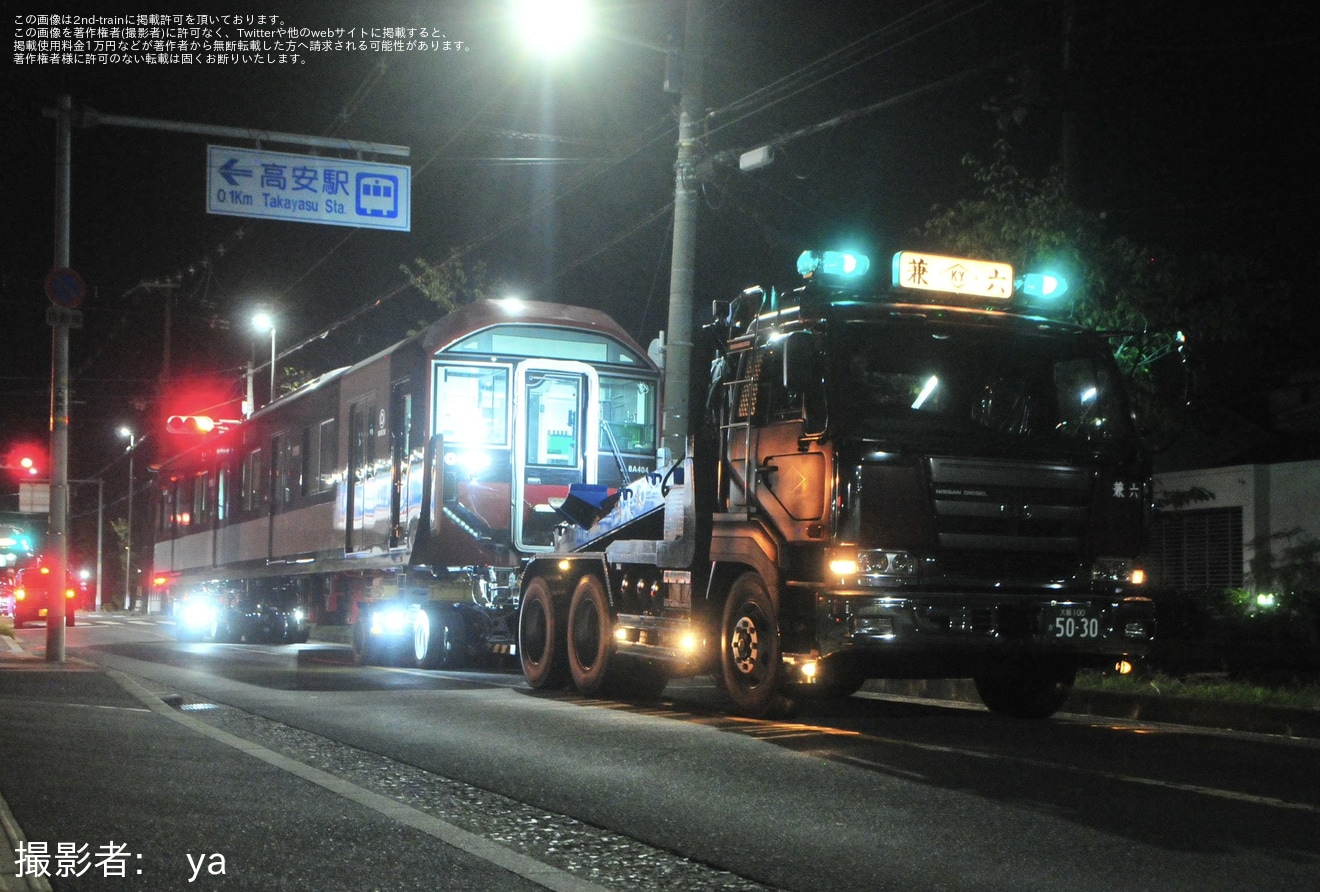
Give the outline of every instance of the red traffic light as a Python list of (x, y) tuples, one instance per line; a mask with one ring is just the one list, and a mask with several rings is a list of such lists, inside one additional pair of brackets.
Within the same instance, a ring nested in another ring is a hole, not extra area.
[(217, 422), (209, 416), (183, 415), (172, 415), (167, 418), (166, 425), (167, 432), (171, 434), (198, 435), (204, 435), (213, 432), (217, 426)]
[(46, 468), (46, 463), (44, 450), (31, 445), (24, 444), (11, 448), (4, 457), (2, 467), (21, 479), (38, 479), (45, 476)]

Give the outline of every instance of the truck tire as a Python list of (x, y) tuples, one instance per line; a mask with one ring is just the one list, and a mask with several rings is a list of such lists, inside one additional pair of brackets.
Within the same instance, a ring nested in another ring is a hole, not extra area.
[(598, 577), (587, 575), (582, 578), (576, 587), (569, 606), (567, 621), (567, 661), (574, 684), (584, 695), (595, 696), (606, 694), (614, 671), (613, 623), (607, 596)]
[(457, 610), (447, 610), (437, 607), (430, 607), (418, 611), (414, 621), (414, 663), (420, 669), (456, 669), (463, 667), (465, 648), (465, 624), (462, 615)]
[(986, 707), (994, 712), (1022, 719), (1042, 719), (1050, 717), (1062, 707), (1071, 692), (1075, 676), (1075, 668), (1047, 665), (1010, 665), (990, 668), (974, 675), (974, 682), (979, 696)]
[(781, 657), (779, 629), (773, 605), (763, 580), (754, 572), (747, 572), (734, 581), (725, 606), (722, 625), (720, 666), (725, 688), (737, 712), (750, 717), (764, 717), (781, 714), (791, 708), (783, 692), (784, 672)]
[(553, 599), (548, 585), (541, 577), (534, 577), (528, 584), (523, 596), (518, 621), (518, 633), (519, 657), (524, 675), (530, 686), (537, 689), (561, 687), (567, 678), (566, 637), (564, 633), (565, 618)]

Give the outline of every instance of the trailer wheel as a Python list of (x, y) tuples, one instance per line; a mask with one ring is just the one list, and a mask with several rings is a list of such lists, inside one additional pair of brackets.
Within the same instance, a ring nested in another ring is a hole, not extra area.
[(358, 622), (353, 625), (352, 651), (355, 665), (370, 665), (378, 659), (377, 649), (371, 640), (368, 630), (366, 617), (360, 617)]
[(535, 577), (529, 582), (523, 595), (518, 624), (519, 656), (524, 676), (533, 688), (541, 689), (561, 686), (567, 677), (566, 639), (563, 631), (564, 619), (558, 611), (547, 584), (541, 577)]
[(598, 577), (587, 575), (582, 578), (576, 587), (569, 606), (567, 625), (567, 660), (572, 679), (580, 691), (589, 696), (605, 694), (612, 675), (618, 674), (617, 667), (613, 667), (613, 626), (607, 596)]
[(446, 612), (438, 608), (418, 610), (414, 620), (414, 658), (416, 667), (426, 669), (459, 669), (463, 663), (464, 645), (464, 620), (457, 611), (448, 611), (448, 616), (441, 615)]
[(977, 673), (973, 679), (981, 700), (991, 711), (1023, 719), (1047, 719), (1061, 708), (1071, 692), (1075, 677), (1075, 668), (1046, 665), (1012, 665), (995, 667)]
[(724, 611), (721, 641), (721, 670), (725, 687), (737, 711), (751, 717), (763, 717), (788, 711), (789, 705), (781, 690), (784, 676), (780, 649), (779, 630), (773, 606), (764, 582), (755, 572), (746, 572), (733, 583)]

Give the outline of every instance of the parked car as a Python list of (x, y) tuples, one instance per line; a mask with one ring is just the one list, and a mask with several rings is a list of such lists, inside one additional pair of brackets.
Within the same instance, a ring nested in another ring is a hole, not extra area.
[(0, 578), (0, 617), (13, 617), (14, 605), (13, 580), (12, 575), (6, 575)]
[(51, 598), (61, 596), (65, 598), (65, 626), (74, 626), (80, 588), (66, 578), (66, 584), (62, 587), (57, 585), (48, 566), (38, 565), (20, 569), (15, 576), (13, 592), (14, 605), (13, 612), (15, 628), (20, 628), (28, 622), (46, 619), (51, 606)]

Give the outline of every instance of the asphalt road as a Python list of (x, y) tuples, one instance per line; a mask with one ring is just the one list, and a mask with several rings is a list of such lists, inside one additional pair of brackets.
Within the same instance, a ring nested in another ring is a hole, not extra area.
[[(328, 645), (272, 647), (175, 643), (160, 628), (82, 624), (69, 643), (74, 656), (125, 673), (156, 694), (176, 692), (195, 720), (417, 807), (507, 845), (570, 874), (608, 888), (993, 889), (1313, 889), (1320, 872), (1320, 746), (1314, 741), (1086, 718), (1020, 723), (968, 707), (857, 697), (777, 723), (731, 717), (709, 681), (674, 683), (658, 704), (628, 705), (531, 692), (514, 672), (448, 673), (352, 666), (345, 648)], [(178, 875), (168, 853), (206, 851), (187, 832), (187, 788), (227, 789), (204, 806), (232, 835), (208, 843), (235, 864), (253, 865), (255, 838), (278, 868), (270, 875), (298, 889), (297, 865), (330, 860), (369, 875), (395, 864), (420, 864), (424, 873), (453, 878), (439, 888), (481, 888), (441, 860), (457, 854), (390, 828), (385, 816), (327, 808), (319, 792), (301, 800), (289, 772), (212, 739), (190, 757), (188, 741), (205, 735), (180, 725), (142, 753), (116, 750), (122, 724), (163, 717), (133, 709), (59, 709), (9, 694), (8, 678), (0, 676), (4, 751), (25, 754), (0, 766), (0, 789), (30, 838), (103, 840), (100, 817), (70, 818), (76, 801), (112, 803), (127, 784), (125, 837)], [(95, 770), (41, 778), (51, 735), (79, 742), (58, 744), (71, 759), (94, 739), (108, 754)], [(327, 855), (345, 826), (354, 845)], [(403, 884), (354, 885), (351, 872), (342, 888), (410, 888)], [(475, 816), (458, 816), (462, 799), (476, 801)], [(156, 810), (176, 815), (161, 830)]]

